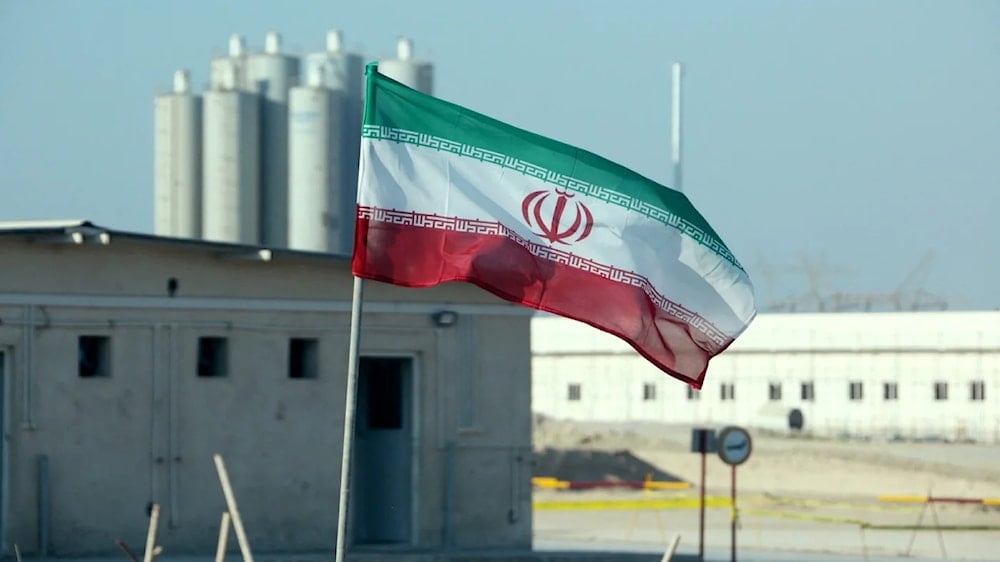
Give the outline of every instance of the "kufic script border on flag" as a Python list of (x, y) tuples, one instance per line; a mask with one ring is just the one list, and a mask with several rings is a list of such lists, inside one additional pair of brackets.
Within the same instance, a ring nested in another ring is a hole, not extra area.
[(641, 214), (677, 230), (709, 249), (745, 273), (744, 268), (722, 241), (706, 232), (692, 221), (653, 204), (646, 200), (557, 172), (512, 156), (425, 133), (377, 125), (363, 125), (362, 137), (371, 139), (403, 143), (447, 152), (516, 171), (535, 178), (549, 184), (559, 186)]
[(734, 341), (704, 317), (667, 298), (645, 277), (632, 271), (628, 271), (546, 245), (530, 241), (515, 231), (496, 221), (445, 216), (429, 213), (390, 209), (358, 205), (357, 218), (388, 224), (447, 231), (506, 237), (520, 245), (537, 258), (550, 261), (602, 277), (609, 280), (641, 289), (655, 304), (671, 318), (684, 323), (697, 330), (703, 337), (697, 340), (703, 344), (710, 342), (715, 345), (705, 350), (711, 353), (719, 353)]

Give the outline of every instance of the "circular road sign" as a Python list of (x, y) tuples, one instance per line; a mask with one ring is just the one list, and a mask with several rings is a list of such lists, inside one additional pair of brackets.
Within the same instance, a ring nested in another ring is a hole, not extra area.
[(718, 440), (718, 453), (720, 458), (726, 463), (734, 466), (744, 463), (750, 456), (752, 449), (752, 441), (750, 435), (744, 428), (732, 426), (724, 428), (719, 435)]

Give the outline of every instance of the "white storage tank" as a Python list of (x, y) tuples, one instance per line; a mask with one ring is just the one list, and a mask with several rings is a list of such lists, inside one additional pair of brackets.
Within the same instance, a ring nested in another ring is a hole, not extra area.
[[(325, 51), (308, 54), (305, 58), (306, 76), (319, 81), (323, 87), (337, 93), (339, 107), (331, 120), (329, 134), (339, 151), (336, 156), (338, 165), (330, 170), (332, 186), (324, 213), (338, 218), (337, 236), (339, 240), (327, 246), (324, 251), (350, 254), (352, 248), (360, 151), (360, 139), (364, 94), (364, 59), (360, 54), (347, 52), (343, 49), (343, 37), (340, 30), (328, 30)], [(290, 232), (298, 227), (293, 221), (290, 225)], [(295, 150), (290, 148), (291, 158), (296, 158)], [(293, 135), (296, 124), (290, 124)]]
[(430, 63), (413, 60), (413, 44), (411, 40), (405, 37), (399, 39), (397, 43), (397, 59), (380, 60), (378, 65), (379, 72), (425, 94), (433, 95), (433, 68)]
[[(353, 236), (354, 206), (346, 207), (342, 199), (344, 188), (341, 171), (351, 163), (344, 161), (343, 138), (344, 93), (324, 86), (323, 66), (307, 67), (307, 86), (291, 88), (289, 100), (289, 247), (302, 250), (350, 255)], [(355, 161), (352, 168), (358, 169)]]
[[(322, 83), (324, 87), (342, 92), (349, 99), (363, 101), (364, 91), (364, 63), (363, 58), (360, 54), (343, 51), (343, 35), (341, 31), (334, 29), (327, 32), (326, 51), (307, 54), (305, 58), (305, 68), (307, 77), (313, 69), (322, 68)], [(358, 114), (362, 113), (359, 106)]]
[(217, 88), (224, 82), (233, 83), (235, 88), (243, 90), (248, 90), (245, 67), (246, 67), (246, 47), (244, 37), (234, 33), (229, 39), (227, 56), (214, 56), (210, 63), (210, 76), (209, 80), (210, 88)]
[(204, 93), (203, 125), (203, 220), (202, 235), (203, 239), (255, 245), (259, 243), (259, 156), (260, 152), (259, 101), (256, 94), (242, 91), (236, 87), (237, 75), (235, 67), (226, 71), (224, 66), (218, 77), (218, 83)]
[(185, 69), (175, 72), (173, 92), (156, 96), (154, 103), (154, 231), (157, 235), (190, 238), (200, 238), (202, 234), (202, 148), (201, 144), (202, 126), (202, 98), (191, 93), (189, 75)]
[(246, 79), (249, 90), (258, 93), (260, 101), (261, 163), (260, 243), (268, 246), (283, 247), (288, 243), (288, 92), (291, 87), (298, 85), (299, 71), (299, 58), (281, 53), (281, 36), (274, 31), (266, 34), (264, 51), (246, 56)]

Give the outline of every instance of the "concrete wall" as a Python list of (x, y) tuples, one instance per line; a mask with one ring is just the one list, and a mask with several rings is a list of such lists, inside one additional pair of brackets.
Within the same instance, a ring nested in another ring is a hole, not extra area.
[[(775, 430), (788, 430), (788, 414), (793, 408), (803, 412), (806, 430), (821, 435), (845, 435), (884, 437), (966, 439), (1000, 444), (1000, 312), (938, 312), (888, 314), (762, 315), (730, 349), (712, 361), (703, 391), (691, 394), (686, 385), (658, 371), (616, 338), (560, 318), (536, 318), (533, 322), (533, 411), (560, 418), (616, 421), (645, 420), (684, 424), (739, 424)], [(986, 393), (983, 400), (971, 400), (971, 384), (981, 382)], [(862, 383), (862, 399), (850, 399), (850, 383)], [(947, 399), (935, 399), (935, 383), (947, 383)], [(895, 383), (897, 399), (885, 400), (884, 384)], [(802, 383), (813, 383), (814, 399), (802, 399)], [(580, 400), (568, 400), (568, 386), (580, 384)], [(732, 385), (734, 399), (722, 399), (722, 385)], [(771, 399), (771, 384), (780, 385), (781, 398)], [(645, 385), (653, 385), (655, 397), (644, 399)]]
[[(144, 542), (149, 501), (161, 504), (160, 542), (174, 553), (212, 553), (225, 504), (212, 461), (214, 452), (224, 455), (253, 548), (259, 552), (332, 550), (335, 539), (349, 325), (350, 274), (345, 262), (296, 255), (266, 263), (247, 261), (220, 246), (117, 239), (109, 246), (67, 246), (0, 238), (0, 351), (7, 353), (5, 413), (8, 424), (7, 517), (3, 524), (8, 552), (14, 541), (28, 555), (40, 552), (37, 458), (48, 457), (50, 555), (117, 554), (116, 537), (137, 548)], [(368, 282), (362, 353), (413, 357), (417, 372), (414, 450), (414, 541), (399, 548), (530, 546), (530, 335), (528, 314), (466, 284), (414, 291)], [(111, 337), (111, 377), (80, 378), (77, 372), (77, 341), (82, 334)], [(196, 377), (197, 341), (201, 335), (228, 338), (230, 374), (223, 378)], [(317, 379), (288, 379), (288, 340), (292, 337), (318, 338), (320, 371)], [(443, 307), (460, 313), (454, 327), (434, 327), (430, 314)], [(165, 290), (171, 276), (180, 284), (174, 298)]]

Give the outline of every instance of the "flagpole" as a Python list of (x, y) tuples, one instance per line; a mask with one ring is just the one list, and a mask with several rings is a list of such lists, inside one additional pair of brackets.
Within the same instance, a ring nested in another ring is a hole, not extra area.
[[(352, 450), (354, 437), (361, 326), (364, 280), (356, 275), (354, 279), (350, 331), (344, 423), (343, 445), (338, 513), (338, 523), (335, 562), (344, 562), (348, 539), (346, 535), (347, 531)], [(377, 62), (367, 63), (365, 71), (366, 85), (363, 122), (367, 124), (374, 111), (374, 85), (373, 76), (377, 71)], [(359, 199), (361, 174), (359, 170)], [(359, 168), (363, 167), (359, 161)]]
[(673, 183), (672, 188), (677, 191), (683, 191), (682, 179), (681, 156), (681, 88), (682, 66), (679, 62), (672, 63), (672, 85), (671, 108), (671, 158), (673, 170)]
[(335, 562), (344, 562), (347, 542), (346, 531), (347, 527), (349, 490), (351, 466), (351, 457), (354, 435), (359, 355), (360, 335), (364, 282), (362, 278), (354, 277), (350, 332), (345, 409), (344, 414), (344, 429), (339, 500), (337, 538)]

